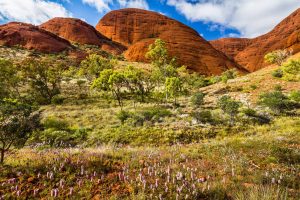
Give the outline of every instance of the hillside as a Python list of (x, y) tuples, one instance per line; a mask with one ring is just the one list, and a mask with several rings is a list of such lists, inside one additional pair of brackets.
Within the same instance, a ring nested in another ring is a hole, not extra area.
[(124, 54), (127, 60), (132, 61), (146, 62), (145, 56), (149, 45), (153, 43), (158, 38), (166, 41), (170, 55), (171, 57), (176, 57), (179, 63), (188, 67), (188, 68), (205, 75), (219, 74), (228, 69), (235, 67), (242, 71), (244, 71), (233, 62), (228, 59), (224, 54), (216, 50), (194, 30), (183, 24), (158, 13), (137, 9), (120, 9), (122, 10), (113, 11), (105, 15), (99, 22), (96, 27), (97, 30), (107, 37), (128, 47), (128, 49)]
[(21, 23), (17, 22), (12, 22), (4, 25), (0, 25), (0, 45), (11, 47), (15, 46), (19, 46), (29, 50), (36, 50), (45, 53), (56, 53), (64, 51), (72, 48), (71, 44), (68, 41), (61, 38), (56, 35), (44, 30), (30, 24)]
[(59, 36), (73, 43), (77, 43), (83, 45), (92, 45), (99, 46), (103, 50), (113, 54), (118, 55), (122, 54), (126, 49), (125, 47), (121, 45), (110, 40), (101, 34), (92, 26), (81, 20), (72, 18), (55, 18), (46, 22), (39, 26), (41, 28)]
[(268, 65), (264, 61), (264, 56), (268, 53), (276, 50), (283, 49), (287, 49), (292, 50), (294, 54), (300, 51), (300, 9), (298, 9), (277, 25), (273, 30), (266, 34), (253, 39), (242, 39), (236, 38), (226, 39), (222, 39), (210, 42), (217, 49), (223, 52), (230, 57), (234, 56), (233, 57), (236, 62), (251, 72), (258, 70)]

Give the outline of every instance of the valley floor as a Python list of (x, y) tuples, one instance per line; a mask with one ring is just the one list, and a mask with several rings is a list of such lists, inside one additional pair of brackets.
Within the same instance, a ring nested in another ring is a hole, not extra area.
[(2, 199), (32, 199), (36, 198), (59, 199), (252, 199), (300, 199), (300, 122), (299, 118), (283, 117), (274, 121), (271, 125), (255, 126), (246, 131), (236, 135), (206, 140), (199, 143), (183, 145), (179, 144), (170, 146), (148, 147), (113, 146), (109, 145), (96, 148), (47, 149), (43, 150), (33, 149), (24, 149), (10, 153), (5, 166), (1, 166), (0, 183), (0, 193)]

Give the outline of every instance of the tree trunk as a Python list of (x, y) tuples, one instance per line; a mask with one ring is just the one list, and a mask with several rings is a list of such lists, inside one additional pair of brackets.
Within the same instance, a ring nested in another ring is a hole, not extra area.
[(5, 163), (4, 162), (4, 158), (5, 150), (3, 149), (1, 149), (0, 163), (1, 164)]

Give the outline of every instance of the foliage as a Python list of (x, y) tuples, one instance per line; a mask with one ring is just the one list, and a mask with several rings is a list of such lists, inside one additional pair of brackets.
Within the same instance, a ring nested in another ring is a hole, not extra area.
[(205, 94), (201, 92), (198, 92), (194, 94), (191, 98), (191, 102), (193, 106), (197, 107), (201, 107), (203, 105), (204, 101)]
[(90, 54), (86, 59), (81, 62), (80, 66), (79, 75), (84, 76), (85, 76), (90, 80), (93, 78), (98, 78), (101, 72), (102, 71), (106, 69), (111, 69), (116, 65), (116, 61), (114, 60), (105, 58), (96, 54)]
[(7, 60), (0, 59), (0, 99), (12, 97), (12, 98), (19, 97), (20, 97), (20, 93), (19, 89), (20, 87), (21, 78), (18, 74), (18, 70), (17, 68), (11, 61)]
[(225, 95), (220, 98), (219, 98), (218, 102), (218, 106), (222, 109), (222, 111), (230, 116), (230, 124), (233, 125), (235, 121), (235, 119), (239, 111), (241, 104), (239, 101), (236, 101), (229, 96), (227, 95)]
[(300, 60), (290, 60), (290, 61), (284, 64), (283, 64), (282, 68), (283, 74), (283, 79), (289, 81), (300, 81)]
[(272, 72), (272, 76), (276, 78), (282, 78), (283, 77), (283, 73), (282, 69), (277, 69)]
[(198, 123), (202, 122), (200, 123), (208, 123), (213, 124), (214, 122), (214, 120), (212, 114), (209, 110), (206, 110), (202, 111), (196, 111), (192, 113), (192, 115), (197, 121)]
[(293, 101), (300, 103), (300, 90), (293, 90), (295, 91), (291, 91), (291, 93), (289, 95), (289, 99), (291, 99)]
[(169, 95), (171, 97), (174, 99), (174, 105), (176, 105), (177, 101), (176, 102), (178, 95), (179, 97), (181, 93), (182, 94), (183, 91), (182, 84), (181, 80), (177, 77), (169, 77), (171, 78), (167, 78), (165, 84), (166, 95), (167, 99)]
[(30, 87), (30, 92), (34, 100), (41, 104), (47, 104), (51, 103), (53, 96), (60, 94), (61, 84), (62, 79), (63, 75), (63, 72), (66, 68), (66, 62), (54, 60), (56, 58), (48, 58), (41, 60), (36, 59), (32, 58), (27, 59), (23, 60), (19, 67), (21, 71), (24, 81), (27, 82)]
[(278, 50), (271, 52), (265, 55), (265, 61), (271, 64), (278, 64), (276, 65), (281, 66), (285, 61), (291, 54), (291, 52), (287, 50)]
[(40, 113), (34, 111), (32, 106), (12, 99), (5, 99), (0, 101), (0, 140), (1, 144), (0, 148), (1, 154), (0, 161), (1, 165), (4, 161), (4, 154), (12, 147), (18, 148), (19, 147), (23, 147), (25, 143), (30, 136), (31, 133), (40, 128)]
[(237, 73), (238, 74), (236, 69), (230, 69), (222, 73), (221, 78), (222, 82), (227, 83), (227, 82), (229, 79), (233, 79), (237, 77)]
[(267, 107), (274, 111), (277, 115), (278, 114), (286, 110), (289, 110), (291, 105), (289, 100), (287, 96), (282, 93), (283, 92), (279, 90), (275, 90), (275, 91), (265, 93), (260, 95), (258, 103), (259, 104)]
[(66, 121), (57, 119), (52, 117), (43, 120), (43, 122), (44, 130), (33, 134), (30, 139), (29, 144), (38, 146), (42, 144), (42, 145), (52, 147), (62, 148), (63, 147), (73, 147), (77, 145), (82, 144), (85, 139), (86, 141), (87, 135), (87, 130), (82, 128), (72, 128)]

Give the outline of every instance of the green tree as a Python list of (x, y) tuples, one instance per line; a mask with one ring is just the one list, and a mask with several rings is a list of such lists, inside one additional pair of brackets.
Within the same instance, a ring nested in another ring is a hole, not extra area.
[(99, 78), (97, 78), (93, 81), (92, 88), (93, 88), (104, 91), (110, 91), (115, 99), (118, 101), (118, 104), (121, 108), (122, 110), (123, 106), (123, 96), (124, 90), (121, 88), (124, 88), (126, 85), (125, 78), (124, 74), (120, 71), (115, 71), (111, 69), (105, 69), (100, 73)]
[(166, 97), (168, 98), (168, 96), (172, 97), (174, 100), (174, 105), (178, 104), (177, 103), (177, 97), (179, 97), (182, 93), (183, 90), (182, 85), (182, 81), (177, 77), (171, 77), (166, 79), (165, 86)]
[(265, 57), (264, 57), (266, 62), (272, 64), (278, 64), (276, 65), (281, 66), (291, 54), (291, 52), (286, 50), (277, 50), (272, 52), (271, 52), (265, 55)]
[(19, 99), (21, 95), (19, 91), (21, 84), (21, 77), (19, 76), (18, 69), (11, 61), (7, 60), (0, 59), (0, 99), (11, 97), (14, 98), (18, 97)]
[(23, 147), (32, 132), (40, 128), (40, 115), (38, 112), (34, 112), (33, 106), (26, 104), (22, 103), (16, 100), (5, 99), (0, 101), (0, 152), (1, 154), (0, 159), (0, 163), (3, 164), (4, 160), (5, 153), (9, 151), (11, 147), (20, 148), (18, 147)]
[(219, 97), (218, 104), (219, 108), (221, 108), (223, 112), (229, 115), (230, 119), (230, 125), (234, 125), (236, 116), (239, 112), (239, 107), (240, 109), (241, 103), (238, 101), (236, 101), (229, 96), (227, 95), (225, 95), (220, 98)]
[(90, 79), (97, 78), (98, 78), (102, 70), (103, 71), (105, 69), (112, 69), (115, 64), (115, 60), (108, 59), (103, 57), (96, 54), (90, 54), (86, 59), (81, 62), (80, 66), (79, 75), (87, 77), (87, 79), (92, 80)]
[(133, 96), (134, 99), (143, 102), (145, 101), (145, 97), (151, 93), (154, 88), (154, 85), (152, 84), (150, 74), (145, 71), (141, 70), (130, 65), (128, 66), (127, 66), (123, 72), (124, 76), (124, 78), (125, 86), (128, 90)]
[(61, 84), (63, 73), (66, 68), (66, 63), (56, 60), (52, 58), (48, 58), (40, 60), (29, 58), (31, 59), (26, 59), (21, 63), (19, 67), (21, 71), (23, 79), (29, 85), (31, 92), (35, 98), (36, 101), (41, 104), (49, 104), (54, 96), (60, 94)]
[(277, 114), (279, 114), (284, 111), (290, 108), (290, 102), (287, 96), (283, 94), (281, 90), (276, 90), (274, 91), (265, 93), (260, 95), (258, 103), (259, 104), (266, 107), (270, 108), (272, 110)]
[(168, 50), (167, 49), (166, 44), (163, 40), (159, 39), (157, 39), (154, 44), (150, 45), (149, 48), (148, 52), (146, 53), (146, 57), (151, 60), (151, 62), (154, 68), (158, 69), (160, 73), (159, 74), (156, 70), (155, 72), (158, 80), (160, 79), (162, 83), (164, 82), (167, 77), (177, 76), (176, 65), (176, 59), (174, 58), (171, 59), (168, 54)]

